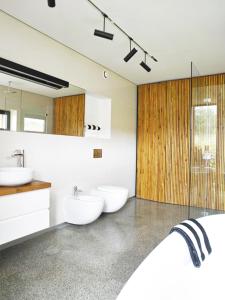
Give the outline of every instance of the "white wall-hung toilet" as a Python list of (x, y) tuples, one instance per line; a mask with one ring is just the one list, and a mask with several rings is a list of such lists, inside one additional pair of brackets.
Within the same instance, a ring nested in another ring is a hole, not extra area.
[(127, 201), (128, 197), (128, 189), (127, 189), (123, 187), (102, 185), (91, 191), (92, 196), (93, 195), (102, 197), (104, 200), (104, 205), (103, 212), (109, 213), (118, 211), (118, 210), (124, 206)]
[(80, 194), (77, 196), (70, 196), (66, 197), (65, 201), (64, 212), (65, 218), (65, 222), (72, 223), (70, 224), (83, 225), (88, 224), (95, 221), (100, 216), (103, 211), (104, 203), (104, 199), (99, 196), (89, 195)]

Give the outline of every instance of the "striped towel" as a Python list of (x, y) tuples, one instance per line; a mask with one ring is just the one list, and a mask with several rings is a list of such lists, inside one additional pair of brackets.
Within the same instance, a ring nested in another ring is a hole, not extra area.
[[(187, 220), (186, 220), (175, 226), (170, 230), (170, 234), (174, 232), (176, 232), (180, 234), (184, 239), (186, 241), (193, 264), (196, 268), (201, 266), (201, 261), (205, 261), (205, 249), (210, 255), (212, 251), (212, 249), (207, 234), (200, 222), (192, 218), (191, 218)], [(201, 257), (201, 260), (198, 258)]]

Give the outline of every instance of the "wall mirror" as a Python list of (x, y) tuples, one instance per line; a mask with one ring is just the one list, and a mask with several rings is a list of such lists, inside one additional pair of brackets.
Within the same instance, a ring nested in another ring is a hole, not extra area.
[(49, 134), (106, 138), (110, 138), (111, 132), (111, 99), (93, 94), (78, 87), (70, 84), (68, 88), (64, 88), (57, 90), (16, 77), (4, 73), (0, 73), (0, 130), (6, 131), (27, 132)]

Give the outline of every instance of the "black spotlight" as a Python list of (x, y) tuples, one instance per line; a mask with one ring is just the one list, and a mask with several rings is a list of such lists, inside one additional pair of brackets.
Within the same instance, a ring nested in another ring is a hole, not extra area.
[(150, 56), (152, 57), (150, 58), (156, 62), (158, 62), (158, 61), (154, 56)]
[(135, 48), (131, 49), (132, 47), (131, 42), (132, 44), (133, 39), (132, 38), (128, 38), (130, 39), (130, 52), (128, 53), (124, 59), (125, 62), (127, 62), (136, 54), (138, 50)]
[(56, 0), (48, 0), (48, 6), (51, 7), (55, 7), (56, 6), (55, 1)]
[(145, 53), (145, 56), (144, 61), (143, 61), (139, 64), (148, 72), (152, 71), (151, 70), (151, 69), (146, 63), (147, 52), (143, 52)]
[(113, 40), (113, 37), (114, 35), (105, 31), (105, 22), (106, 18), (107, 18), (109, 17), (105, 14), (103, 14), (104, 20), (103, 27), (103, 31), (95, 29), (94, 34), (96, 36), (107, 39), (112, 40)]

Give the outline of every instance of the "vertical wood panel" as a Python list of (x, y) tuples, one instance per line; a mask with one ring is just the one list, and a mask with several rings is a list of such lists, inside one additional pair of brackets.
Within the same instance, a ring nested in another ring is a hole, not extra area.
[(165, 173), (165, 163), (166, 158), (165, 151), (166, 144), (165, 133), (166, 127), (164, 126), (165, 122), (166, 91), (166, 83), (159, 83), (161, 84), (143, 85), (138, 88), (139, 99), (138, 108), (138, 113), (139, 117), (138, 124), (138, 150), (137, 173), (137, 195), (140, 197), (157, 201), (165, 201), (165, 191), (164, 187)]
[(177, 204), (188, 205), (189, 179), (189, 158), (190, 136), (189, 138), (190, 126), (190, 80), (186, 79), (184, 80), (167, 81), (167, 125), (168, 129), (167, 136), (167, 178), (165, 186), (168, 192), (167, 202)]
[(225, 210), (225, 74), (219, 74), (217, 80), (218, 80), (217, 91), (217, 113), (217, 143), (216, 164), (216, 168), (217, 166), (216, 173), (216, 204), (215, 208), (219, 210)]
[(84, 136), (84, 125), (85, 103), (85, 94), (70, 96), (56, 98), (54, 101), (54, 134), (67, 135), (80, 136)]
[(190, 80), (179, 80), (175, 81), (143, 85), (139, 87), (138, 122), (138, 139), (137, 182), (137, 196), (143, 198), (160, 202), (173, 203), (188, 204), (188, 183), (189, 179), (188, 175), (189, 141), (189, 104)]

